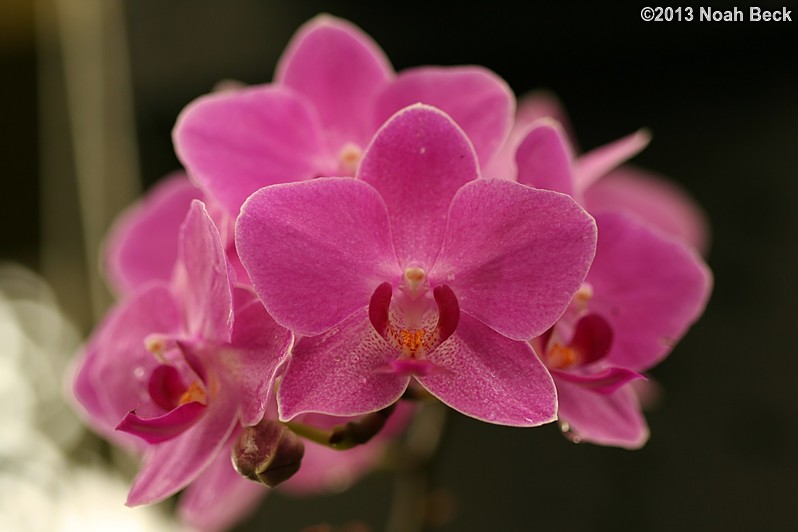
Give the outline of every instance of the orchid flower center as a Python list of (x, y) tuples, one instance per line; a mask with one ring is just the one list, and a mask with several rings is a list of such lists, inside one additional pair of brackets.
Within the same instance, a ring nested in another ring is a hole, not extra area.
[(165, 363), (167, 354), (168, 351), (175, 347), (174, 341), (171, 341), (161, 334), (150, 334), (144, 339), (145, 349), (148, 351), (161, 363)]
[(414, 299), (417, 298), (423, 288), (425, 293), (429, 287), (424, 270), (418, 267), (408, 267), (403, 274), (403, 281), (402, 286), (407, 294)]
[(386, 368), (386, 372), (391, 372), (424, 376), (437, 367), (427, 359), (427, 356), (431, 353), (453, 333), (459, 320), (459, 305), (453, 291), (446, 285), (440, 285), (431, 290), (429, 280), (421, 267), (411, 266), (406, 269), (395, 294), (390, 284), (386, 282), (379, 286), (372, 297), (369, 309), (369, 316), (375, 329), (395, 351), (396, 359)]
[(199, 381), (195, 380), (190, 384), (186, 390), (180, 397), (178, 401), (178, 405), (182, 405), (189, 402), (198, 402), (207, 405), (207, 394), (204, 386)]
[(354, 176), (363, 155), (362, 149), (358, 146), (352, 143), (346, 143), (339, 153), (338, 157), (339, 171), (342, 176)]
[(550, 369), (566, 369), (581, 363), (581, 355), (572, 347), (563, 345), (559, 343), (554, 343), (546, 350), (544, 364)]
[[(146, 349), (151, 352), (161, 365), (157, 367), (150, 377), (148, 388), (150, 398), (164, 409), (169, 410), (190, 402), (198, 402), (204, 405), (208, 404), (208, 392), (204, 374), (199, 362), (183, 352), (178, 342), (173, 338), (158, 334), (151, 334), (144, 341)], [(191, 382), (186, 386), (185, 381)]]
[[(613, 342), (613, 332), (612, 327), (608, 321), (598, 314), (587, 313), (581, 316), (574, 325), (566, 327), (568, 319), (563, 318), (542, 336), (535, 339), (533, 344), (541, 355), (541, 359), (549, 369), (560, 370), (572, 369), (598, 362), (608, 355)], [(570, 342), (562, 341), (566, 334), (570, 335)]]

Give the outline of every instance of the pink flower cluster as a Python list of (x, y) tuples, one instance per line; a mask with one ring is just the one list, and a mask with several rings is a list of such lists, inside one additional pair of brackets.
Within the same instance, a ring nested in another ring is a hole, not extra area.
[[(506, 82), (481, 67), (422, 67), (395, 73), (377, 45), (350, 23), (323, 15), (304, 25), (289, 44), (271, 84), (221, 91), (198, 99), (183, 111), (174, 130), (175, 148), (187, 172), (170, 177), (118, 220), (106, 246), (107, 275), (120, 299), (83, 349), (73, 389), (91, 425), (113, 441), (144, 455), (128, 499), (129, 506), (160, 501), (185, 488), (179, 511), (186, 522), (203, 529), (225, 528), (256, 503), (266, 490), (238, 475), (231, 465), (231, 454), (258, 434), (257, 446), (276, 449), (278, 436), (301, 426), (325, 430), (390, 408), (410, 391), (422, 390), (463, 414), (492, 423), (531, 427), (559, 420), (580, 440), (632, 448), (642, 446), (649, 436), (633, 383), (664, 357), (702, 312), (711, 288), (711, 276), (700, 256), (707, 239), (702, 214), (683, 193), (660, 178), (620, 165), (645, 147), (649, 137), (642, 131), (586, 154), (577, 155), (556, 102), (543, 94), (526, 97), (518, 106)], [(413, 413), (401, 406), (371, 442), (342, 452), (307, 441), (301, 468), (281, 486), (299, 492), (316, 492), (365, 472)]]

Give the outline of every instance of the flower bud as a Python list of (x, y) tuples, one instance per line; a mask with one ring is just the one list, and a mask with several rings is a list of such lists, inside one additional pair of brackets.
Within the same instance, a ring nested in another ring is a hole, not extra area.
[(292, 476), (299, 470), (304, 452), (304, 447), (301, 439), (283, 424), (273, 420), (262, 420), (258, 425), (245, 428), (236, 441), (232, 449), (232, 461), (237, 472), (248, 479), (264, 484), (270, 487), (275, 487)]

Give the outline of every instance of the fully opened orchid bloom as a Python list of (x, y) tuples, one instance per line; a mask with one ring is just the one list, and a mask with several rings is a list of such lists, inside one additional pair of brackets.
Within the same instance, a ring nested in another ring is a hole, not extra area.
[(238, 427), (255, 424), (262, 418), (277, 366), (287, 352), (292, 339), (290, 332), (277, 325), (268, 315), (251, 290), (234, 286), (219, 233), (201, 202), (194, 200), (181, 230), (178, 259), (170, 283), (152, 282), (115, 309), (101, 326), (87, 347), (75, 384), (75, 394), (100, 430), (108, 435), (112, 429), (134, 435), (148, 445), (136, 444), (145, 451), (144, 463), (127, 499), (130, 505), (150, 503), (166, 498), (195, 480), (220, 453), (229, 452), (230, 441)]
[(681, 243), (668, 239), (635, 219), (619, 213), (597, 214), (598, 240), (596, 255), (585, 283), (572, 304), (572, 309), (539, 345), (539, 351), (552, 372), (559, 392), (560, 416), (575, 438), (600, 443), (634, 448), (644, 444), (649, 434), (635, 394), (627, 383), (660, 362), (703, 312), (711, 287), (711, 276), (706, 266), (693, 250)]
[[(709, 295), (711, 278), (708, 268), (691, 248), (629, 214), (618, 212), (595, 213), (598, 231), (596, 256), (584, 284), (557, 325), (534, 342), (538, 352), (551, 371), (559, 391), (560, 417), (574, 438), (600, 443), (634, 448), (644, 444), (649, 434), (635, 395), (628, 383), (663, 359), (702, 312)], [(515, 152), (519, 183), (564, 192), (584, 201), (592, 177), (635, 150), (642, 142), (633, 136), (603, 149), (584, 165), (593, 172), (576, 172), (570, 148), (559, 124), (549, 120), (535, 122)]]
[[(644, 129), (621, 139), (578, 156), (576, 142), (564, 110), (554, 97), (546, 93), (533, 93), (520, 100), (514, 125), (502, 149), (490, 162), (487, 172), (498, 177), (513, 177), (525, 166), (527, 173), (535, 173), (536, 182), (530, 184), (543, 188), (571, 193), (590, 213), (613, 212), (624, 212), (632, 215), (662, 234), (686, 243), (705, 255), (707, 251), (709, 238), (706, 216), (692, 198), (675, 184), (649, 171), (640, 169), (624, 163), (647, 146), (650, 137)], [(552, 167), (531, 169), (540, 164), (548, 164)], [(530, 133), (539, 126), (545, 126), (534, 134)], [(536, 158), (538, 153), (546, 155), (541, 159)], [(520, 148), (523, 141), (527, 146)]]
[[(120, 294), (133, 294), (154, 282), (169, 282), (178, 257), (178, 241), (182, 223), (194, 200), (202, 196), (201, 191), (192, 185), (183, 173), (174, 173), (121, 215), (110, 232), (106, 246), (107, 277)], [(232, 446), (239, 434), (236, 430), (214, 460), (187, 488), (179, 500), (178, 509), (181, 521), (199, 530), (223, 530), (254, 508), (269, 491), (244, 478), (233, 469), (230, 458)], [(410, 409), (400, 406), (383, 430), (369, 442), (343, 452), (306, 440), (301, 470), (280, 486), (281, 490), (300, 495), (312, 494), (341, 489), (374, 468), (390, 440), (396, 437), (409, 421)], [(133, 406), (128, 397), (144, 393), (139, 389), (126, 397), (124, 393), (112, 394), (123, 401), (114, 408), (104, 408), (84, 400), (87, 407), (94, 406), (92, 422), (107, 436), (119, 442), (145, 448), (147, 442), (137, 437), (129, 441), (129, 434), (115, 430), (120, 420)], [(157, 362), (150, 354), (141, 349), (141, 343), (129, 352), (137, 355), (117, 359), (116, 371), (122, 375)], [(111, 315), (124, 314), (123, 318), (108, 318), (117, 325), (105, 327), (104, 339), (127, 338), (127, 334), (118, 332), (122, 327), (129, 328), (139, 320), (130, 317), (127, 310), (117, 310)], [(342, 425), (351, 419), (317, 415), (308, 420), (300, 416), (297, 421), (325, 429)], [(242, 271), (230, 236), (221, 235), (228, 261)], [(141, 328), (129, 329), (132, 346), (158, 325), (144, 321)], [(221, 221), (216, 226), (222, 226), (227, 215), (218, 208), (209, 213)], [(96, 382), (80, 392), (106, 394)], [(244, 271), (242, 276), (237, 275), (237, 284), (248, 280)], [(143, 386), (142, 379), (130, 380), (138, 387)], [(105, 348), (109, 341), (99, 342), (98, 349)], [(276, 418), (276, 410), (266, 415)], [(118, 364), (121, 360), (130, 365)]]
[(424, 67), (406, 70), (397, 76), (384, 54), (370, 38), (348, 22), (324, 14), (310, 21), (297, 32), (280, 61), (272, 84), (216, 93), (198, 99), (181, 114), (174, 132), (175, 149), (191, 177), (209, 197), (213, 197), (235, 214), (248, 196), (263, 186), (309, 179), (321, 176), (353, 176), (371, 137), (386, 119), (405, 106), (419, 102), (437, 107), (448, 113), (470, 138), (481, 164), (491, 160), (511, 128), (515, 98), (506, 83), (482, 67)]
[(236, 247), (260, 298), (274, 319), (302, 337), (295, 345), (277, 395), (283, 420), (310, 411), (349, 416), (379, 410), (398, 400), (413, 378), (447, 405), (476, 418), (509, 425), (534, 426), (555, 419), (556, 396), (550, 376), (524, 340), (544, 332), (560, 316), (583, 279), (594, 253), (595, 229), (592, 219), (565, 195), (530, 188), (507, 181), (480, 178), (476, 154), (462, 130), (442, 111), (419, 104), (395, 114), (374, 137), (355, 178), (330, 178), (266, 187), (253, 194), (244, 206), (236, 227)]

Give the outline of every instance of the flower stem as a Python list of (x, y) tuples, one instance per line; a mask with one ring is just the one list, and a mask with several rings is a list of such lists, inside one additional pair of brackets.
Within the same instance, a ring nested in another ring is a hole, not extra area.
[(334, 427), (328, 430), (296, 422), (285, 422), (286, 426), (298, 435), (315, 442), (337, 450), (346, 450), (368, 442), (382, 429), (397, 405), (395, 404), (381, 410), (367, 415), (356, 421), (349, 422), (344, 425)]
[(427, 520), (428, 510), (429, 472), (440, 445), (444, 433), (447, 410), (445, 406), (439, 402), (429, 402), (425, 401), (420, 403), (419, 409), (410, 428), (399, 457), (401, 466), (397, 469), (392, 503), (386, 528), (386, 532), (411, 532), (424, 530)]

